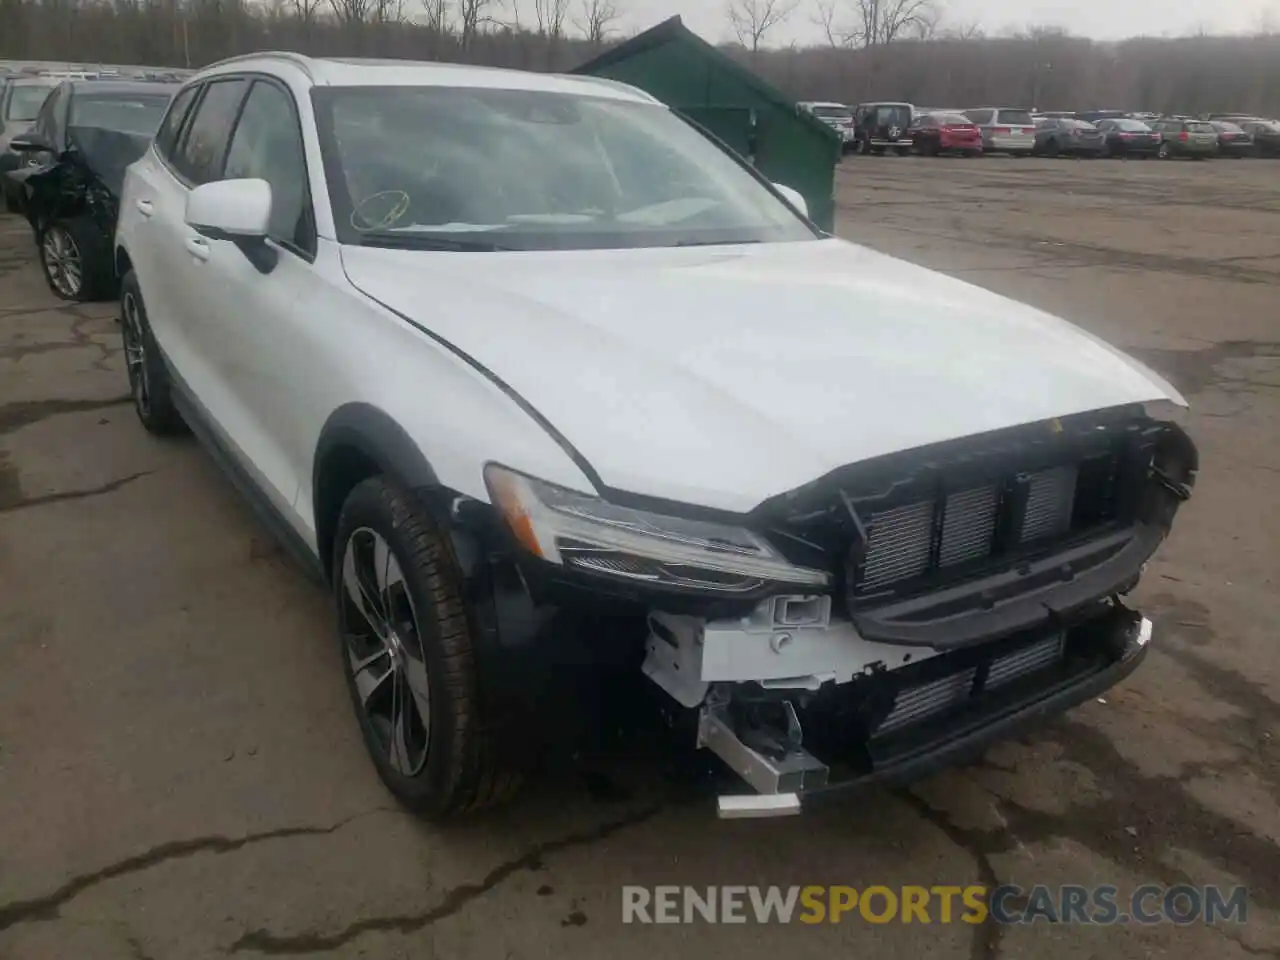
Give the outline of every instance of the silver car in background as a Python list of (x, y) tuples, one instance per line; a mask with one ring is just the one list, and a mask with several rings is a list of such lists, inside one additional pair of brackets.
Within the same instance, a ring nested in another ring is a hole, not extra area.
[(965, 114), (980, 130), (984, 153), (998, 152), (1030, 157), (1035, 147), (1036, 124), (1030, 112), (1020, 108), (983, 107), (966, 110)]

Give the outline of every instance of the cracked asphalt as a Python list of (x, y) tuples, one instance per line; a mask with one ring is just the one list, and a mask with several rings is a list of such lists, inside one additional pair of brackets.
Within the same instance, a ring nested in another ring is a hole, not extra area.
[[(726, 957), (1023, 958), (1280, 957), (1280, 670), (1277, 665), (1280, 423), (1280, 204), (1275, 163), (1033, 162), (994, 157), (975, 161), (854, 158), (838, 172), (843, 235), (1031, 302), (1083, 325), (1168, 374), (1189, 396), (1204, 468), (1196, 494), (1136, 595), (1157, 624), (1153, 652), (1139, 673), (1103, 698), (907, 790), (860, 795), (785, 821), (715, 821), (704, 789), (669, 774), (659, 755), (620, 748), (590, 770), (566, 763), (511, 809), (449, 829), (430, 827), (395, 809), (367, 764), (344, 692), (325, 599), (292, 568), (196, 445), (148, 438), (129, 408), (112, 305), (61, 305), (42, 285), (24, 224), (0, 217), (0, 959), (152, 960), (271, 956), (470, 958)], [(1248, 923), (1181, 927), (841, 923), (821, 926), (623, 926), (620, 884), (1114, 884), (1127, 892), (1143, 882), (1248, 885)]]

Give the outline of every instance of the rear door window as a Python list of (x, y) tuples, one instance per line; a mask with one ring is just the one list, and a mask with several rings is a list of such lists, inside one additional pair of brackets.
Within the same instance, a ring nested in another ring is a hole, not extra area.
[(196, 107), (196, 111), (179, 146), (172, 156), (172, 164), (176, 171), (194, 185), (200, 185), (219, 178), (225, 153), (240, 106), (248, 87), (248, 81), (242, 78), (209, 82), (205, 93)]
[(166, 159), (170, 157), (184, 122), (200, 88), (200, 85), (194, 85), (179, 92), (172, 102), (166, 115), (155, 137), (155, 146), (158, 153)]

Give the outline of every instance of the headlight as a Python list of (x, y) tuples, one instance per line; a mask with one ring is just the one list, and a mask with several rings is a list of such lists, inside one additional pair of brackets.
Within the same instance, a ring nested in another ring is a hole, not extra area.
[(726, 593), (749, 593), (771, 582), (819, 587), (828, 585), (827, 572), (795, 566), (782, 557), (769, 543), (751, 531), (738, 526), (662, 515), (615, 505), (600, 498), (571, 491), (491, 464), (485, 468), (485, 479), (493, 501), (518, 541), (532, 554), (551, 563), (592, 573), (662, 586)]

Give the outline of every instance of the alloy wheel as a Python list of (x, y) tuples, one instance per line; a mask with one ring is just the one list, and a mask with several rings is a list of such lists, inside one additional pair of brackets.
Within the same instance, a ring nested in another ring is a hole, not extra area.
[(75, 241), (65, 229), (53, 225), (45, 231), (42, 244), (42, 253), (47, 271), (51, 281), (58, 293), (68, 298), (74, 298), (79, 295), (83, 280), (83, 264), (79, 249)]
[(139, 412), (145, 416), (150, 412), (150, 386), (145, 341), (143, 336), (139, 307), (135, 295), (131, 292), (126, 292), (122, 300), (122, 333), (128, 377), (132, 395)]
[(360, 527), (350, 535), (343, 554), (340, 626), (347, 665), (353, 677), (360, 705), (390, 767), (403, 776), (415, 777), (426, 765), (430, 734), (430, 699), (426, 661), (419, 622), (400, 563), (384, 537), (370, 528)]

